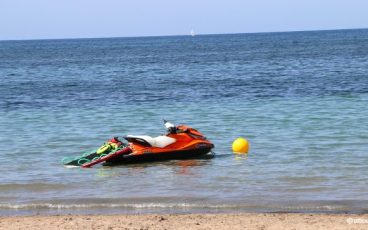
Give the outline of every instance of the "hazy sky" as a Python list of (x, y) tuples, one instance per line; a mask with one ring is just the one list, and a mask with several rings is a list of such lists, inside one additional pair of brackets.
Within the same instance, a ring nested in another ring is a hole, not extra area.
[(368, 28), (368, 0), (218, 0), (0, 0), (0, 40), (9, 39), (67, 38), (104, 37), (142, 36), (153, 35), (176, 35), (189, 34), (192, 28), (198, 34), (235, 33), (282, 31), (333, 29), (362, 28)]

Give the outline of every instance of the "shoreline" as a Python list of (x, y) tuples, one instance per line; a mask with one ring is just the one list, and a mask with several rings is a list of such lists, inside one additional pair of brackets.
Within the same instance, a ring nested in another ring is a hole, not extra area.
[(51, 229), (107, 229), (111, 230), (116, 229), (143, 229), (148, 230), (171, 229), (269, 229), (368, 229), (368, 214), (319, 214), (297, 213), (233, 213), (231, 214), (152, 214), (128, 215), (44, 215), (22, 216), (0, 216), (0, 229)]

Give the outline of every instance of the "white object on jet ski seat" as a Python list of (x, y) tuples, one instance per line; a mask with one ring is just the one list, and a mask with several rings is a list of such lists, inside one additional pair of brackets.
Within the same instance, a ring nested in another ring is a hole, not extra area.
[(168, 129), (174, 127), (175, 127), (175, 125), (169, 122), (165, 122), (165, 124), (164, 124), (167, 130)]
[(171, 144), (176, 142), (176, 139), (170, 137), (164, 136), (160, 136), (154, 137), (154, 138), (149, 136), (143, 135), (128, 135), (127, 137), (135, 138), (139, 138), (144, 140), (148, 142), (151, 145), (155, 147), (163, 148)]

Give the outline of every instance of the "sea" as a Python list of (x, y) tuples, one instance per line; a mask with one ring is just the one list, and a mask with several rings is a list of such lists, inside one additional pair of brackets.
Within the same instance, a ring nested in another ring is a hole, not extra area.
[[(340, 213), (368, 213), (368, 29), (323, 31), (179, 36), (78, 39), (0, 41), (0, 215), (70, 214), (206, 213), (267, 212)], [(99, 147), (107, 140), (115, 136), (121, 137), (129, 134), (158, 136), (165, 133), (163, 118), (175, 124), (186, 124), (204, 133), (215, 145), (213, 158), (169, 161), (108, 167), (99, 165), (92, 168), (64, 168), (62, 158), (76, 156)], [(246, 138), (250, 144), (249, 154), (232, 154), (232, 142), (239, 137)]]

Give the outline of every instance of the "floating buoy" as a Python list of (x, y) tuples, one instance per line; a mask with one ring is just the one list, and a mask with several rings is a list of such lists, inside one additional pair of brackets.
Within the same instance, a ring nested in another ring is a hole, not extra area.
[(232, 148), (233, 152), (239, 154), (243, 154), (248, 153), (249, 149), (249, 143), (245, 138), (239, 137), (232, 143)]

